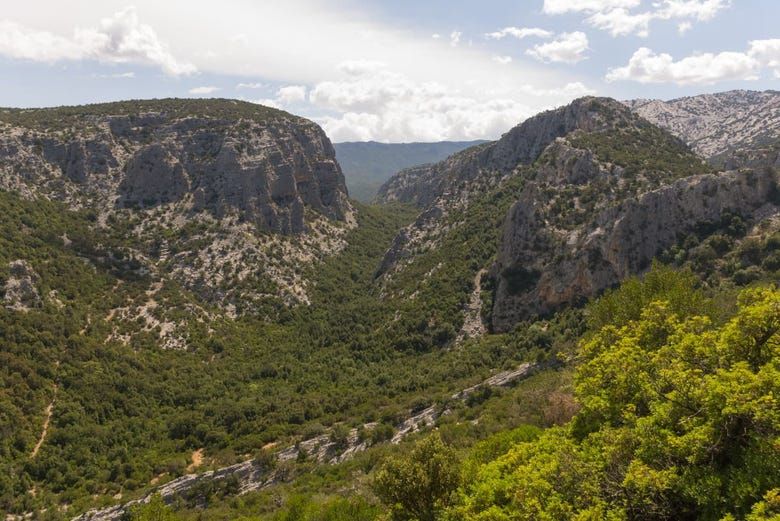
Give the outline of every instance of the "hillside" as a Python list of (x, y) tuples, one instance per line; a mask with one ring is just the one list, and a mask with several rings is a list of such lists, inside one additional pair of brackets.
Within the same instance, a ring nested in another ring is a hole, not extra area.
[[(380, 189), (381, 200), (411, 203), (422, 209), (416, 221), (397, 235), (380, 268), (384, 283), (391, 292), (396, 280), (405, 280), (409, 276), (437, 279), (439, 271), (450, 273), (457, 265), (463, 280), (472, 280), (482, 269), (481, 284), (471, 288), (482, 295), (481, 318), (496, 332), (511, 330), (519, 322), (582, 302), (630, 276), (648, 269), (652, 259), (691, 233), (716, 233), (725, 215), (734, 215), (756, 226), (774, 227), (776, 174), (768, 170), (715, 174), (679, 140), (634, 114), (621, 104), (609, 99), (583, 98), (565, 107), (535, 116), (512, 130), (496, 142), (469, 149), (435, 165), (399, 173)], [(461, 307), (466, 309), (467, 294), (460, 293)]]
[(343, 171), (350, 194), (353, 198), (365, 203), (371, 202), (375, 196), (378, 188), (395, 173), (410, 167), (438, 162), (463, 149), (482, 143), (484, 141), (454, 142), (447, 141), (430, 143), (389, 143), (367, 142), (343, 142), (334, 144), (336, 156)]

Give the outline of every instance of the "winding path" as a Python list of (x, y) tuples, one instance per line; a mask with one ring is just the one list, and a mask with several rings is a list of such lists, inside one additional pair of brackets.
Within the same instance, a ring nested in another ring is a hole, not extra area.
[(58, 387), (55, 383), (54, 390), (54, 395), (51, 402), (50, 402), (45, 411), (46, 415), (43, 425), (42, 431), (38, 441), (32, 451), (30, 457), (31, 459), (35, 458), (40, 449), (44, 442), (47, 435), (49, 426), (51, 419), (56, 398)]

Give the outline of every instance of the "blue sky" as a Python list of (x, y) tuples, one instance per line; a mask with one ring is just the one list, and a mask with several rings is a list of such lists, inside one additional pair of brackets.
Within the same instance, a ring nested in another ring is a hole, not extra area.
[(773, 0), (425, 0), (259, 0), (165, 0), (71, 0), (66, 10), (53, 0), (29, 0), (6, 5), (0, 15), (0, 106), (47, 106), (154, 97), (228, 97), (276, 106), (320, 122), (334, 141), (354, 140), (407, 141), (495, 138), (528, 116), (588, 93), (621, 98), (668, 98), (733, 89), (780, 89), (780, 2)]

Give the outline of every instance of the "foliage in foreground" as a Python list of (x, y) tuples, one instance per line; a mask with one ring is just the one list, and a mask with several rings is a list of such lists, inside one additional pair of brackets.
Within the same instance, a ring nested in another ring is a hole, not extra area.
[(741, 293), (737, 315), (720, 327), (705, 315), (677, 311), (666, 301), (653, 301), (643, 309), (639, 318), (622, 325), (606, 324), (581, 347), (582, 362), (576, 373), (576, 394), (583, 408), (567, 427), (549, 429), (535, 442), (518, 444), (503, 455), (482, 466), (471, 481), (462, 487), (457, 504), (446, 515), (453, 520), (548, 520), (777, 519), (780, 467), (780, 300), (780, 290), (756, 288)]

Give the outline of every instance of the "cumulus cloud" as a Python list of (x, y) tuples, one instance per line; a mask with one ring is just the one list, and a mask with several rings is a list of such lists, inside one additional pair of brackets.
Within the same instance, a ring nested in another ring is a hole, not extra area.
[(485, 34), (485, 37), (489, 39), (502, 39), (509, 36), (519, 39), (523, 39), (529, 37), (549, 38), (553, 36), (553, 32), (539, 28), (530, 28), (506, 27), (501, 30)]
[(627, 9), (617, 8), (608, 11), (595, 13), (587, 19), (588, 23), (594, 27), (607, 31), (613, 36), (623, 36), (634, 33), (641, 37), (645, 37), (649, 35), (649, 24), (654, 18), (654, 14), (649, 12), (634, 14), (630, 13)]
[(460, 40), (462, 36), (462, 32), (458, 31), (452, 31), (450, 35), (450, 45), (454, 47), (458, 46), (460, 42)]
[(729, 7), (731, 0), (660, 0), (652, 4), (653, 9), (637, 12), (633, 10), (641, 5), (640, 0), (545, 0), (544, 12), (548, 14), (562, 14), (572, 12), (580, 12), (588, 15), (586, 21), (589, 25), (608, 32), (613, 36), (622, 36), (633, 34), (643, 37), (648, 36), (650, 23), (655, 20), (685, 20), (678, 25), (681, 34), (692, 27), (692, 21), (707, 21), (713, 18), (721, 11)]
[(730, 6), (730, 0), (663, 0), (658, 12), (660, 17), (667, 19), (676, 18), (692, 18), (699, 21), (706, 21), (713, 18), (722, 10)]
[(201, 87), (196, 87), (189, 90), (189, 93), (193, 95), (207, 95), (212, 94), (220, 90), (220, 88), (215, 86), (199, 86)]
[(547, 105), (560, 104), (591, 91), (580, 83), (570, 83), (562, 87), (547, 89), (524, 85), (500, 94), (489, 93), (482, 97), (449, 88), (439, 82), (420, 82), (386, 68), (364, 67), (359, 73), (353, 64), (339, 67), (341, 78), (318, 83), (310, 91), (309, 100), (318, 110), (333, 111), (334, 115), (317, 118), (333, 141), (369, 140), (392, 141), (431, 141), (496, 137), (535, 112), (539, 99), (550, 100)]
[(776, 76), (780, 70), (780, 39), (751, 41), (747, 52), (702, 53), (686, 57), (676, 61), (672, 56), (666, 53), (657, 53), (645, 47), (639, 49), (632, 55), (627, 66), (611, 69), (606, 76), (607, 81), (623, 81), (628, 80), (643, 83), (675, 83), (680, 85), (709, 84), (730, 80), (757, 80), (764, 69), (773, 69)]
[(532, 48), (527, 50), (526, 54), (533, 57), (538, 60), (545, 62), (577, 63), (585, 59), (584, 55), (588, 48), (588, 39), (586, 34), (579, 31), (569, 33), (564, 33), (560, 35), (553, 41), (536, 45)]
[(301, 102), (306, 100), (306, 96), (307, 90), (305, 86), (295, 85), (281, 87), (277, 93), (277, 99), (280, 104), (287, 105)]
[(45, 31), (38, 30), (7, 20), (0, 21), (0, 55), (12, 58), (51, 63), (68, 60), (94, 60), (107, 63), (136, 63), (157, 66), (170, 75), (174, 76), (191, 74), (197, 71), (195, 66), (185, 61), (178, 60), (158, 37), (155, 31), (148, 25), (140, 23), (135, 9), (131, 7), (118, 12), (112, 16), (101, 20), (97, 27), (75, 30), (72, 36), (68, 37)]
[(499, 64), (506, 65), (512, 62), (512, 60), (511, 56), (494, 56), (493, 55), (492, 60)]

